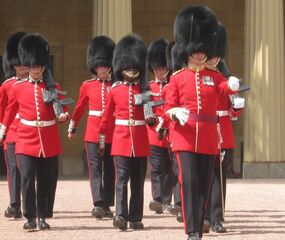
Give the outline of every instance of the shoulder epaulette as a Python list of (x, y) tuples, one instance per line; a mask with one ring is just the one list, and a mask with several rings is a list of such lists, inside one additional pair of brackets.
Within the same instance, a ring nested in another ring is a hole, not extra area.
[(111, 88), (114, 88), (122, 84), (124, 82), (120, 81), (115, 81), (117, 82), (113, 83)]
[(90, 81), (95, 81), (95, 79), (87, 79), (89, 80), (86, 80), (82, 83), (92, 82)]
[(180, 68), (182, 69), (178, 70), (171, 75), (175, 75), (181, 72), (187, 68)]
[(14, 85), (21, 83), (22, 83), (28, 80), (28, 78), (24, 78), (26, 79), (19, 80), (14, 83)]
[(12, 77), (7, 79), (3, 82), (3, 84), (15, 79), (15, 77)]

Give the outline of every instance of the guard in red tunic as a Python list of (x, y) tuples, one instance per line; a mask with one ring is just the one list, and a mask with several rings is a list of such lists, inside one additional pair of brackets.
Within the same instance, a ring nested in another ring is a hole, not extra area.
[(181, 70), (171, 76), (166, 98), (166, 107), (165, 117), (175, 122), (172, 131), (172, 149), (176, 154), (178, 162), (180, 174), (179, 179), (181, 186), (182, 209), (183, 213), (185, 231), (188, 236), (188, 239), (195, 240), (202, 238), (203, 230), (203, 225), (210, 184), (211, 177), (214, 165), (214, 159), (218, 152), (219, 137), (217, 130), (217, 118), (216, 113), (218, 104), (219, 94), (228, 95), (236, 92), (239, 86), (239, 82), (235, 79), (228, 81), (219, 73), (206, 69), (204, 63), (208, 55), (212, 55), (215, 49), (215, 38), (217, 30), (217, 21), (211, 10), (203, 6), (190, 6), (180, 11), (175, 19), (174, 30), (175, 45), (177, 45), (177, 52), (184, 61), (184, 65), (188, 67)]
[[(158, 134), (156, 130), (157, 124), (147, 127), (151, 153), (150, 158), (151, 168), (150, 172), (152, 192), (153, 199), (149, 205), (150, 210), (160, 214), (163, 212), (163, 206), (168, 207), (171, 203), (172, 192), (171, 185), (171, 164), (168, 138), (158, 139)], [(156, 101), (162, 100), (163, 94), (166, 90), (165, 88), (168, 83), (169, 77), (169, 69), (166, 62), (166, 49), (168, 42), (164, 39), (160, 39), (152, 42), (148, 48), (147, 57), (147, 65), (150, 72), (154, 75), (155, 79), (149, 82), (150, 90), (159, 96), (153, 96), (153, 100)], [(153, 111), (157, 118), (161, 119), (163, 112), (163, 105), (154, 107)]]
[(98, 135), (102, 114), (104, 112), (106, 104), (106, 97), (112, 85), (112, 63), (113, 51), (115, 47), (115, 43), (109, 38), (105, 36), (97, 36), (90, 41), (87, 52), (87, 65), (92, 75), (93, 73), (95, 77), (82, 83), (79, 93), (79, 98), (69, 125), (68, 134), (69, 139), (73, 139), (79, 123), (87, 107), (89, 111), (84, 139), (86, 147), (86, 153), (89, 169), (89, 177), (94, 207), (92, 211), (92, 216), (99, 218), (107, 217), (112, 218), (113, 214), (109, 207), (114, 205), (115, 181), (115, 177), (113, 159), (110, 155), (112, 138), (114, 127), (114, 122), (110, 121), (110, 124), (107, 129), (105, 143), (106, 143), (104, 156), (100, 156), (98, 152)]
[[(220, 95), (219, 99), (217, 115), (219, 118), (219, 124), (222, 141), (220, 147), (220, 153), (216, 157), (210, 197), (209, 198), (208, 207), (203, 231), (205, 233), (209, 232), (210, 227), (214, 232), (221, 233), (226, 232), (226, 228), (222, 225), (222, 221), (224, 221), (224, 212), (226, 192), (226, 175), (228, 162), (233, 158), (233, 150), (235, 146), (234, 141), (234, 135), (232, 123), (232, 118), (238, 117), (243, 106), (238, 103), (239, 100), (232, 95), (230, 96)], [(223, 25), (219, 22), (217, 37), (215, 56), (209, 56), (209, 60), (206, 61), (206, 67), (215, 71), (220, 71), (227, 79), (231, 76), (223, 59), (225, 57), (226, 45), (226, 31)], [(235, 108), (231, 101), (232, 97), (236, 99)]]
[[(23, 227), (26, 230), (32, 230), (37, 227), (36, 216), (38, 217), (38, 228), (42, 230), (50, 228), (49, 224), (45, 222), (45, 218), (52, 217), (54, 200), (58, 174), (58, 156), (61, 152), (61, 146), (57, 122), (65, 122), (68, 118), (67, 108), (65, 107), (59, 111), (61, 106), (56, 105), (55, 101), (49, 101), (52, 89), (57, 93), (60, 89), (59, 85), (55, 84), (49, 71), (50, 62), (49, 45), (45, 38), (39, 34), (35, 33), (31, 33), (24, 36), (20, 41), (18, 51), (21, 64), (28, 67), (29, 71), (29, 78), (16, 82), (10, 90), (8, 106), (4, 117), (2, 126), (0, 130), (0, 140), (2, 141), (5, 134), (18, 112), (20, 117), (20, 122), (18, 126), (15, 153), (21, 176), (21, 183), (23, 203), (23, 213), (27, 221)], [(37, 185), (35, 190), (35, 178), (37, 178)], [(52, 94), (54, 98), (58, 94)], [(57, 98), (53, 100), (61, 100)]]
[[(14, 217), (15, 218), (22, 218), (21, 205), (21, 178), (19, 170), (17, 166), (15, 152), (15, 145), (17, 133), (17, 129), (19, 121), (19, 117), (17, 114), (9, 128), (7, 132), (6, 137), (4, 144), (4, 153), (7, 169), (7, 178), (8, 182), (10, 199), (10, 203), (8, 207), (5, 212), (4, 216), (8, 218)], [(1, 86), (2, 92), (0, 99), (0, 122), (2, 122), (8, 103), (8, 98), (10, 90), (15, 82), (28, 77), (28, 70), (26, 66), (22, 66), (18, 54), (18, 46), (20, 39), (27, 33), (23, 32), (15, 33), (8, 39), (4, 55), (2, 59), (3, 64), (3, 68), (7, 79)]]
[[(104, 148), (104, 138), (106, 138), (107, 131), (113, 119), (113, 115), (115, 115), (115, 127), (113, 137), (111, 153), (114, 157), (115, 170), (116, 174), (116, 215), (113, 222), (114, 227), (125, 230), (127, 229), (127, 220), (131, 229), (142, 229), (144, 226), (142, 222), (143, 213), (144, 191), (144, 185), (147, 163), (147, 156), (149, 156), (149, 144), (146, 127), (143, 105), (135, 105), (135, 97), (147, 90), (147, 84), (145, 76), (146, 54), (146, 49), (144, 44), (140, 37), (136, 35), (128, 35), (121, 39), (115, 47), (113, 61), (114, 74), (117, 81), (113, 85), (108, 95), (105, 110), (103, 114), (99, 131), (99, 145), (102, 152)], [(128, 196), (127, 192), (129, 178), (131, 194), (128, 208)]]

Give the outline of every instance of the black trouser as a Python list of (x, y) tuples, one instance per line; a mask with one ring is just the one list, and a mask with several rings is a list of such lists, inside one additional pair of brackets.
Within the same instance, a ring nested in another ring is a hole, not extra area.
[(153, 199), (161, 203), (168, 204), (166, 203), (171, 203), (171, 191), (172, 193), (171, 184), (171, 163), (168, 148), (163, 148), (151, 145), (150, 147), (151, 153), (150, 158), (151, 168), (150, 173), (151, 179), (152, 195)]
[[(26, 218), (34, 218), (37, 216), (41, 218), (48, 218), (53, 216), (53, 208), (54, 204), (57, 181), (58, 175), (58, 157), (56, 156), (48, 158), (40, 157), (35, 157), (27, 155), (21, 154), (17, 154), (16, 157), (20, 172), (21, 176), (21, 182), (23, 205), (23, 213)], [(35, 179), (37, 176), (37, 184), (35, 190)]]
[(93, 205), (103, 207), (109, 207), (114, 205), (115, 183), (115, 174), (114, 167), (113, 158), (110, 154), (111, 148), (111, 144), (105, 144), (105, 151), (103, 156), (100, 156), (98, 152), (98, 143), (86, 142), (86, 150), (87, 158), (89, 169), (89, 177), (93, 201)]
[(208, 155), (189, 152), (182, 151), (177, 153), (177, 159), (178, 161), (180, 174), (179, 179), (181, 186), (181, 191), (182, 207), (184, 222), (185, 233), (188, 234), (192, 232), (199, 232), (199, 236), (202, 237), (203, 233), (203, 225), (209, 192), (211, 178), (214, 165), (214, 159), (215, 155)]
[(179, 170), (178, 163), (176, 157), (176, 156), (173, 152), (172, 154), (172, 180), (171, 178), (172, 186), (172, 190), (174, 201), (174, 205), (179, 206), (181, 206), (180, 186), (180, 184), (178, 180), (179, 174)]
[(21, 208), (21, 178), (19, 170), (17, 165), (15, 153), (15, 143), (7, 143), (7, 150), (4, 152), (7, 169), (7, 177), (9, 190), (10, 198), (10, 206), (17, 208)]
[(219, 163), (220, 161), (219, 156), (215, 156), (219, 159), (217, 159), (218, 164), (215, 164), (213, 178), (212, 176), (212, 181), (211, 185), (212, 185), (208, 203), (207, 214), (206, 218), (213, 224), (218, 223), (222, 221), (224, 221), (223, 214), (222, 195), (221, 188), (223, 188), (223, 196), (224, 206), (225, 208), (226, 192), (226, 176), (228, 164), (231, 160), (233, 157), (233, 149), (223, 149), (221, 150), (226, 152), (225, 153), (224, 158), (222, 164), (222, 185), (221, 182), (221, 171)]
[[(144, 190), (144, 184), (147, 165), (147, 157), (134, 157), (114, 156), (114, 160), (116, 175), (116, 216), (121, 216), (125, 218), (129, 221), (134, 222), (141, 221), (143, 216)], [(128, 181), (130, 178), (130, 187), (131, 193), (129, 207), (128, 211), (128, 192), (127, 194), (128, 186)]]

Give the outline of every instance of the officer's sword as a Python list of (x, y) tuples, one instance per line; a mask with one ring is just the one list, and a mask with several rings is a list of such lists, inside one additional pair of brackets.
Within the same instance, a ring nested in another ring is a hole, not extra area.
[(225, 209), (223, 187), (223, 172), (222, 165), (224, 158), (225, 154), (225, 150), (223, 151), (222, 152), (221, 145), (223, 142), (223, 141), (220, 128), (220, 124), (218, 122), (217, 124), (217, 130), (219, 139), (218, 143), (220, 163), (220, 179), (221, 185), (220, 183), (221, 188), (221, 192), (222, 206), (222, 214), (224, 219), (224, 217)]
[(223, 171), (222, 166), (225, 155), (225, 150), (223, 151), (222, 152), (220, 148), (220, 174), (221, 188), (221, 192), (222, 206), (222, 210), (223, 220), (224, 218), (225, 210), (224, 197), (223, 182)]

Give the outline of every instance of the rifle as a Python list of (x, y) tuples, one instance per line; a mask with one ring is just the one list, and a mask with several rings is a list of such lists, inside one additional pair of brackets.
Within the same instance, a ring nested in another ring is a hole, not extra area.
[(164, 104), (164, 100), (153, 101), (152, 102), (150, 97), (153, 96), (160, 96), (160, 94), (158, 93), (154, 93), (150, 91), (147, 91), (141, 94), (136, 94), (134, 95), (135, 105), (143, 105), (144, 111), (144, 115), (146, 120), (150, 126), (154, 125), (156, 123), (157, 119), (156, 115), (153, 112), (152, 108), (155, 106), (159, 106)]
[(64, 113), (62, 106), (64, 105), (68, 105), (74, 103), (74, 100), (70, 98), (65, 99), (61, 100), (59, 99), (58, 95), (63, 95), (63, 96), (67, 95), (67, 92), (65, 91), (61, 91), (57, 89), (56, 88), (55, 82), (51, 73), (50, 69), (47, 69), (44, 74), (44, 79), (48, 88), (48, 90), (43, 90), (43, 101), (48, 104), (53, 104), (53, 108), (56, 116), (58, 118), (61, 114), (65, 114)]

